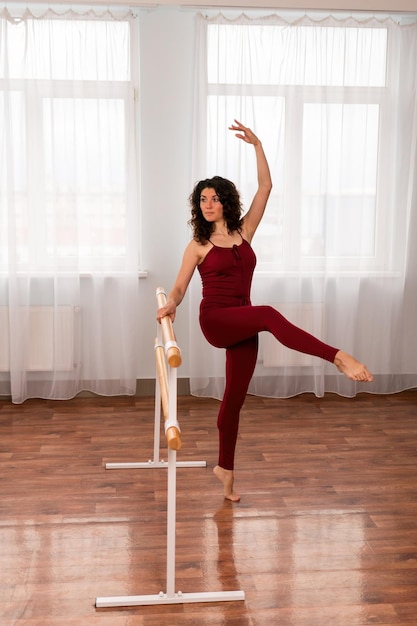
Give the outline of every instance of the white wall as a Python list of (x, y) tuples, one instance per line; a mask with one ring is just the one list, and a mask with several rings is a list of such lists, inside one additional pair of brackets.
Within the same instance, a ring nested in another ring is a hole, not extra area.
[[(193, 97), (194, 12), (167, 7), (140, 11), (140, 88), (141, 188), (143, 246), (142, 269), (148, 271), (148, 277), (139, 281), (143, 314), (139, 322), (141, 330), (141, 349), (138, 378), (154, 378), (155, 372), (153, 344), (156, 334), (156, 306), (155, 291), (158, 286), (163, 286), (167, 291), (171, 288), (181, 261), (183, 250), (190, 239), (188, 198), (192, 186), (190, 178), (191, 164), (192, 101)], [(175, 325), (177, 340), (183, 352), (183, 362), (179, 376), (188, 378), (188, 298), (181, 307)]]

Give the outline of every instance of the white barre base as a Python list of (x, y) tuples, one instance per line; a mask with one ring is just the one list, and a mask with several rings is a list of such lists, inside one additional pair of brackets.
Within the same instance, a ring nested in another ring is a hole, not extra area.
[[(150, 460), (147, 462), (126, 462), (106, 463), (106, 469), (133, 469), (156, 468), (168, 468), (168, 462), (163, 460), (157, 461)], [(193, 467), (207, 467), (206, 461), (176, 461), (176, 468)]]
[(96, 602), (95, 606), (98, 608), (135, 606), (192, 603), (222, 602), (227, 601), (242, 601), (246, 599), (244, 591), (207, 592), (197, 593), (183, 593), (180, 591), (171, 597), (161, 591), (159, 595), (127, 596), (101, 597), (96, 598)]

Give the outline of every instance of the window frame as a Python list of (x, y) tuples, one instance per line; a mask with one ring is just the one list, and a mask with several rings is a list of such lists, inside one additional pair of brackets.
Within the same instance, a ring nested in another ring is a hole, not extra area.
[[(46, 213), (50, 198), (46, 183), (40, 187), (35, 181), (44, 180), (46, 163), (44, 155), (45, 130), (43, 126), (43, 103), (45, 99), (93, 100), (119, 100), (123, 102), (124, 129), (125, 133), (124, 141), (128, 167), (126, 178), (139, 180), (137, 168), (138, 162), (138, 84), (139, 80), (138, 47), (137, 37), (139, 30), (138, 19), (129, 18), (120, 20), (127, 22), (130, 33), (129, 38), (129, 80), (114, 79), (102, 80), (31, 78), (0, 78), (0, 94), (7, 92), (11, 93), (22, 94), (23, 100), (25, 124), (24, 137), (24, 148), (26, 152), (26, 181), (22, 189), (22, 197), (25, 204), (36, 195), (37, 213), (32, 212), (27, 203), (27, 259), (36, 258), (36, 265), (25, 259), (17, 264), (17, 273), (29, 270), (39, 275), (49, 275), (51, 271), (65, 274), (74, 268), (74, 255), (63, 256), (52, 262), (47, 250), (46, 236)], [(84, 275), (103, 273), (124, 273), (127, 266), (132, 266), (132, 261), (138, 269), (139, 275), (141, 246), (137, 246), (138, 235), (129, 225), (129, 217), (138, 227), (139, 223), (138, 207), (139, 189), (136, 184), (132, 194), (131, 184), (125, 186), (126, 201), (125, 226), (124, 232), (125, 248), (122, 254), (113, 256), (111, 269), (102, 262), (103, 255), (85, 255), (79, 266), (79, 274)], [(40, 219), (44, 219), (45, 228), (37, 232), (37, 236), (31, 236), (33, 224)], [(76, 197), (76, 192), (69, 191), (68, 197)], [(129, 157), (133, 148), (135, 153), (132, 161)], [(1, 273), (7, 274), (8, 270), (4, 265)], [(97, 21), (84, 16), (78, 19)]]
[[(285, 126), (283, 189), (273, 188), (268, 207), (277, 202), (284, 207), (291, 207), (291, 211), (283, 209), (283, 247), (282, 262), (258, 260), (257, 273), (269, 273), (289, 274), (296, 272), (320, 273), (324, 271), (342, 273), (390, 274), (399, 270), (394, 261), (403, 238), (403, 218), (394, 217), (393, 186), (389, 156), (393, 151), (395, 118), (393, 108), (395, 77), (393, 69), (393, 54), (396, 43), (388, 26), (375, 27), (387, 30), (385, 86), (307, 86), (270, 84), (260, 85), (232, 83), (207, 83), (207, 97), (232, 95), (249, 96), (253, 98), (271, 96), (284, 99)], [(300, 249), (301, 219), (302, 143), (304, 106), (311, 103), (332, 104), (376, 104), (379, 108), (379, 124), (377, 144), (377, 166), (375, 186), (376, 191), (375, 204), (374, 255), (365, 258), (360, 256), (302, 256)], [(395, 220), (396, 237), (392, 237), (389, 225)], [(291, 178), (284, 173), (287, 165), (293, 173)], [(381, 133), (382, 128), (393, 130)]]

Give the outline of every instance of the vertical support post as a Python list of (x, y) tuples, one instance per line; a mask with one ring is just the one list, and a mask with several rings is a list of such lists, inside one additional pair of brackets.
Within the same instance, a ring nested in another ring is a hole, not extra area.
[[(159, 457), (160, 453), (160, 439), (161, 417), (161, 391), (158, 376), (157, 367), (156, 365), (155, 380), (156, 378), (155, 393), (155, 409), (154, 432), (154, 442), (153, 459), (154, 463), (158, 463), (160, 461)], [(157, 340), (158, 344), (162, 344), (162, 330), (160, 326), (158, 326), (157, 331)]]
[(167, 530), (167, 598), (175, 598), (175, 564), (176, 542), (176, 450), (168, 449), (168, 475)]
[[(175, 562), (176, 540), (176, 449), (168, 448), (168, 487), (167, 520), (167, 596), (172, 598), (175, 597)], [(168, 388), (169, 396), (168, 400), (170, 421), (177, 422), (177, 369), (169, 366), (168, 371)]]

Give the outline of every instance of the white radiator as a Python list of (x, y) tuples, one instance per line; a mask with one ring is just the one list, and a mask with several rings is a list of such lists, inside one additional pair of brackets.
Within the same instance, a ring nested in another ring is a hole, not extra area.
[[(20, 338), (25, 337), (24, 349), (25, 363), (24, 367), (30, 371), (68, 371), (73, 369), (75, 365), (75, 331), (76, 317), (79, 313), (79, 307), (69, 306), (54, 307), (50, 306), (33, 306), (28, 309), (24, 306), (18, 309), (17, 317), (13, 320), (14, 332), (19, 333)], [(10, 371), (10, 334), (9, 309), (5, 306), (0, 306), (0, 371)]]
[[(292, 323), (306, 331), (320, 338), (322, 337), (323, 321), (323, 303), (296, 303), (274, 303), (270, 304)], [(311, 366), (314, 361), (314, 357), (289, 349), (278, 342), (272, 334), (268, 333), (262, 333), (261, 338), (261, 353), (263, 356), (263, 363), (265, 367), (280, 367)]]

